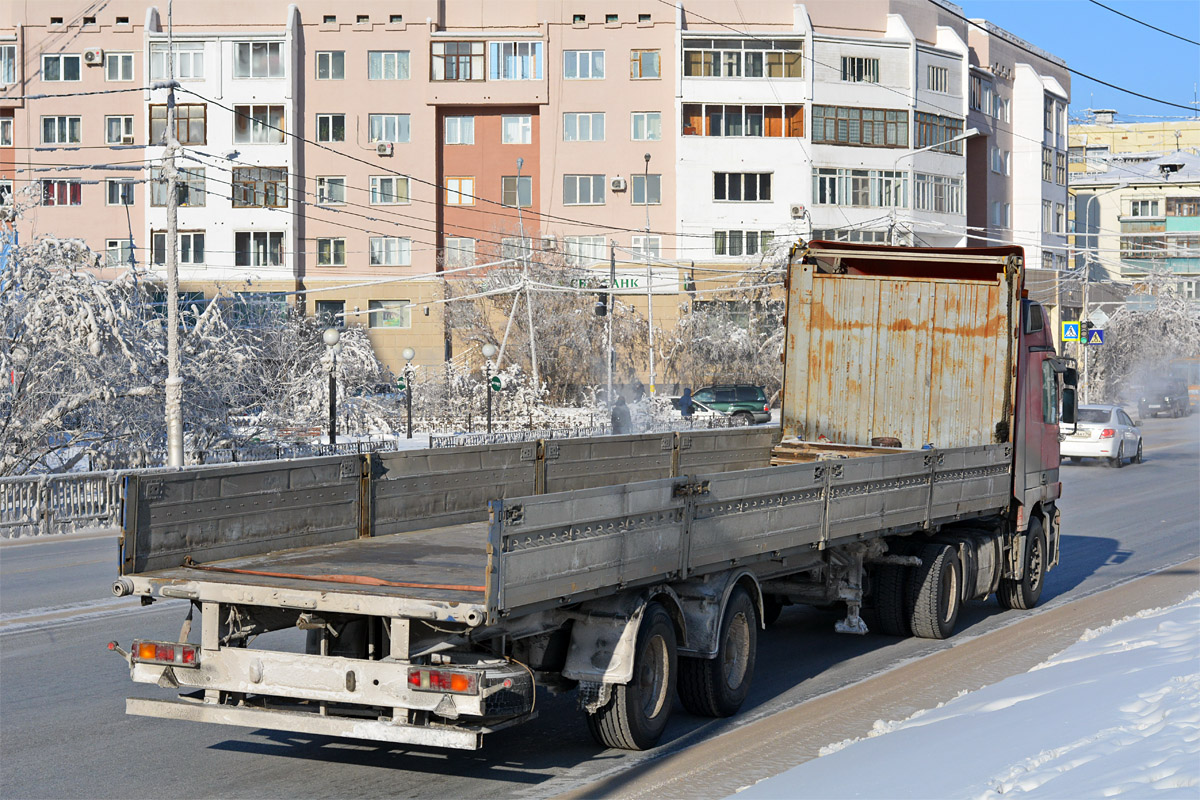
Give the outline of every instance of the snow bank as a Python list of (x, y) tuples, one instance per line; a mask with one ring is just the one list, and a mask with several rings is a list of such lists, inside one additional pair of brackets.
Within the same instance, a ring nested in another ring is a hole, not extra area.
[(981, 800), (1027, 795), (1039, 797), (1197, 797), (1200, 793), (1200, 596), (1199, 592), (1175, 607), (1147, 611), (1084, 635), (1077, 643), (1028, 672), (960, 697), (898, 723), (877, 722), (867, 738), (825, 748), (820, 757), (740, 791), (736, 798), (977, 798)]

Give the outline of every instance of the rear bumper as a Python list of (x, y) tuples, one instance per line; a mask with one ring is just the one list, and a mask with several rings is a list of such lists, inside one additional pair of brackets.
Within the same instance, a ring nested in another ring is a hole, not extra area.
[(1069, 438), (1060, 443), (1060, 456), (1067, 457), (1110, 458), (1115, 456), (1119, 442), (1117, 439), (1099, 440), (1073, 440)]

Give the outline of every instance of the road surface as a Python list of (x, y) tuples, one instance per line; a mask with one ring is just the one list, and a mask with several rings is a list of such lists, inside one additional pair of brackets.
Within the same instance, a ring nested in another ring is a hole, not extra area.
[[(187, 606), (178, 600), (146, 607), (107, 594), (116, 569), (115, 540), (103, 538), (0, 545), (0, 797), (160, 797), (172, 795), (242, 797), (543, 797), (603, 784), (614, 775), (683, 752), (737, 727), (793, 709), (798, 704), (950, 647), (951, 642), (838, 635), (831, 630), (837, 614), (799, 607), (786, 609), (778, 623), (761, 636), (756, 681), (742, 713), (730, 720), (710, 720), (689, 716), (678, 707), (660, 747), (646, 754), (601, 750), (591, 741), (573, 695), (538, 695), (539, 719), (489, 737), (480, 752), (444, 751), (124, 716), (125, 696), (167, 697), (167, 691), (130, 682), (125, 664), (104, 648), (109, 639), (176, 638)], [(1091, 463), (1064, 466), (1062, 564), (1049, 574), (1040, 613), (1200, 555), (1200, 416), (1145, 421), (1146, 463), (1117, 470)], [(959, 630), (969, 636), (1005, 627), (1031, 612), (1004, 612), (993, 601), (964, 607)]]

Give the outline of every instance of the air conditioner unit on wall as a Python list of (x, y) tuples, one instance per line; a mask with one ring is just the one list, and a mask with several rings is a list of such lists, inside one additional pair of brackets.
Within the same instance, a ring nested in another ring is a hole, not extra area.
[(552, 234), (541, 237), (541, 248), (545, 251), (552, 251), (556, 250), (557, 245), (556, 236)]
[(390, 142), (376, 142), (376, 149), (377, 155), (384, 156), (392, 156), (394, 149), (394, 144)]
[(98, 48), (85, 50), (83, 53), (82, 58), (84, 63), (90, 66), (98, 66), (102, 64), (103, 60), (103, 50)]
[(125, 145), (129, 145), (134, 143), (134, 137), (131, 135), (123, 135), (121, 138), (121, 144)]
[(611, 191), (616, 192), (625, 192), (628, 186), (626, 179), (618, 176), (611, 179), (610, 184)]
[(803, 204), (795, 203), (790, 205), (790, 215), (792, 219), (800, 219), (804, 217), (806, 213), (805, 207)]

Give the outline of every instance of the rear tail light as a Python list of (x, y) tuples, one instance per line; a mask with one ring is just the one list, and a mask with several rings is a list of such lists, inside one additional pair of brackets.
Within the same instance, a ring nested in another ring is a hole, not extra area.
[(197, 646), (190, 644), (166, 642), (142, 641), (134, 640), (131, 650), (131, 655), (134, 662), (161, 664), (188, 667), (199, 667)]
[(422, 667), (412, 667), (409, 671), (408, 681), (411, 688), (418, 691), (438, 692), (471, 695), (478, 694), (478, 679), (476, 674)]
[(764, 413), (769, 413), (770, 409), (769, 404), (764, 404)]
[(1102, 439), (1109, 439), (1114, 438), (1115, 434), (1115, 430), (1110, 428), (1106, 428), (1101, 431), (1099, 438)]

